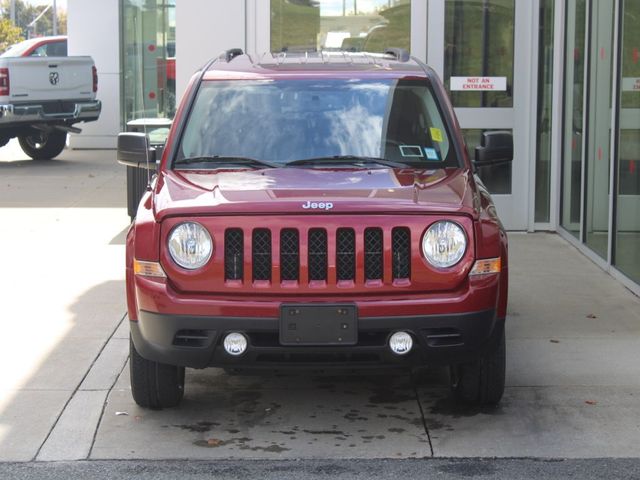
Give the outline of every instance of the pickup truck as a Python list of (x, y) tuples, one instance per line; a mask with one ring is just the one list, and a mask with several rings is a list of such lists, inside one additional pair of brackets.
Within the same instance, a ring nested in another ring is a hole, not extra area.
[(0, 146), (6, 145), (11, 138), (18, 137), (22, 150), (32, 158), (38, 160), (55, 158), (65, 147), (68, 132), (80, 133), (80, 129), (73, 126), (78, 123), (98, 120), (101, 110), (101, 103), (96, 97), (98, 86), (97, 70), (91, 57), (85, 56), (62, 56), (58, 57), (40, 56), (11, 56), (22, 50), (13, 47), (0, 57)]

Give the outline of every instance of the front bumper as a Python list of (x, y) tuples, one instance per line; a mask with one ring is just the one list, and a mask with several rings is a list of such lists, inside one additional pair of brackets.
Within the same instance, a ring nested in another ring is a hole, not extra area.
[[(14, 104), (0, 104), (0, 127), (5, 126), (14, 126), (18, 124), (51, 123), (65, 123), (70, 124), (84, 121), (85, 122), (94, 121), (99, 118), (101, 111), (101, 101), (96, 100), (92, 101), (70, 101), (58, 102), (65, 107), (53, 108), (49, 105), (39, 104), (30, 104), (26, 105)], [(53, 104), (57, 102), (49, 102)]]
[[(361, 317), (358, 321), (358, 344), (350, 346), (282, 346), (279, 342), (279, 318), (269, 318), (192, 316), (154, 313), (139, 310), (138, 321), (130, 322), (132, 339), (137, 350), (144, 358), (158, 362), (195, 368), (204, 368), (210, 366), (231, 368), (336, 367), (362, 368), (387, 366), (412, 367), (433, 364), (447, 364), (471, 361), (478, 358), (502, 331), (504, 319), (496, 319), (496, 312), (492, 309), (472, 313), (382, 317)], [(242, 356), (234, 357), (225, 353), (222, 343), (224, 336), (231, 332), (242, 332), (249, 338), (249, 346)], [(410, 332), (414, 341), (414, 347), (408, 354), (401, 356), (393, 354), (388, 347), (388, 336), (399, 330)]]

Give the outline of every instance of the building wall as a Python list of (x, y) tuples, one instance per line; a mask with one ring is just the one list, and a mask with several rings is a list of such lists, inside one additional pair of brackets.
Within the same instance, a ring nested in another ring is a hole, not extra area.
[(190, 0), (186, 2), (176, 2), (176, 98), (179, 100), (184, 92), (193, 73), (213, 57), (225, 50), (232, 48), (246, 48), (246, 35), (245, 2), (236, 0), (232, 1), (224, 0)]
[(103, 100), (102, 111), (99, 121), (76, 125), (84, 131), (79, 135), (70, 135), (70, 144), (72, 148), (115, 148), (118, 133), (120, 129), (120, 79), (119, 0), (102, 0), (98, 1), (76, 0), (68, 0), (68, 21), (69, 55), (91, 55), (95, 61), (99, 77), (98, 99)]
[[(268, 50), (269, 34), (268, 25), (269, 3), (262, 0), (233, 1), (223, 0), (190, 0), (176, 5), (176, 101), (180, 100), (193, 73), (209, 60), (228, 48), (241, 48), (252, 53)], [(91, 55), (96, 63), (99, 76), (99, 87), (98, 98), (103, 101), (102, 113), (99, 121), (80, 125), (84, 133), (70, 136), (71, 148), (115, 148), (118, 134), (121, 130), (121, 75), (120, 0), (89, 1), (85, 0), (68, 0), (69, 55)]]

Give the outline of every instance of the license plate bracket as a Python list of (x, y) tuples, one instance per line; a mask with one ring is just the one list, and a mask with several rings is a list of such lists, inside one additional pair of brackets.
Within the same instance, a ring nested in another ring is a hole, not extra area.
[(279, 335), (281, 345), (288, 346), (322, 346), (353, 345), (357, 344), (358, 324), (357, 306), (353, 304), (283, 304), (280, 309)]

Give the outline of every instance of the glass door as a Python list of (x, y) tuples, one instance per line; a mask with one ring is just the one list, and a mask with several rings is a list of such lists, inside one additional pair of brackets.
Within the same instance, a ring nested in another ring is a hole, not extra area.
[(536, 98), (532, 98), (532, 62), (535, 52), (531, 40), (537, 17), (536, 3), (528, 0), (429, 0), (428, 61), (440, 74), (449, 92), (465, 137), (471, 158), (475, 157), (475, 147), (479, 144), (482, 132), (490, 130), (506, 130), (513, 134), (514, 142), (514, 160), (495, 166), (477, 168), (477, 173), (492, 194), (500, 217), (509, 230), (527, 230), (530, 224), (529, 213), (530, 166), (533, 161), (533, 147), (531, 133), (534, 129)]
[(174, 118), (176, 104), (175, 13), (175, 0), (148, 0), (143, 4), (136, 0), (122, 0), (121, 6), (122, 18), (121, 32), (122, 52), (122, 115), (125, 125), (128, 121), (142, 118)]
[(566, 7), (566, 29), (565, 33), (566, 49), (565, 57), (564, 108), (562, 162), (562, 202), (560, 222), (563, 227), (579, 240), (580, 236), (582, 194), (582, 158), (584, 134), (585, 60), (586, 62), (585, 47), (586, 42), (585, 31), (587, 15), (587, 0), (568, 0)]
[(569, 232), (604, 260), (608, 260), (610, 234), (610, 187), (612, 104), (614, 61), (615, 57), (614, 34), (615, 2), (608, 0), (566, 0), (566, 40), (564, 89), (565, 93), (563, 132), (564, 139), (562, 159), (563, 180), (562, 191), (561, 225)]
[(615, 3), (610, 0), (595, 0), (591, 5), (590, 25), (589, 74), (588, 102), (586, 164), (586, 209), (585, 213), (586, 231), (586, 244), (602, 258), (607, 260), (609, 231), (610, 156), (611, 146), (611, 111), (614, 47), (614, 23)]
[(640, 30), (637, 25), (640, 18), (640, 3), (636, 0), (625, 0), (622, 4), (622, 29), (620, 58), (621, 72), (619, 87), (619, 121), (620, 129), (618, 142), (617, 184), (615, 254), (614, 263), (619, 270), (636, 282), (640, 283)]

